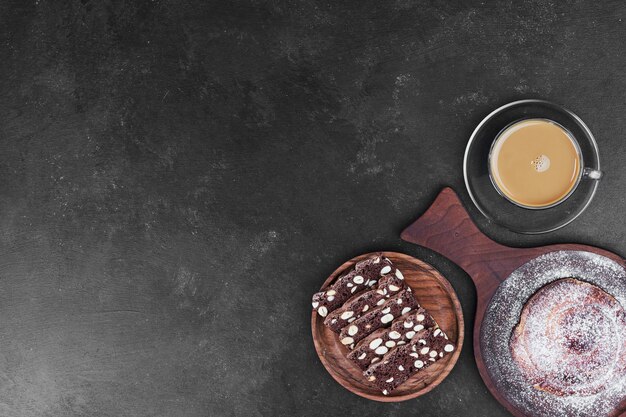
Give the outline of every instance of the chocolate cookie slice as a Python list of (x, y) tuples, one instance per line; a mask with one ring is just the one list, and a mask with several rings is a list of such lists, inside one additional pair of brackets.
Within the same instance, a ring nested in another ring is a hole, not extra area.
[(444, 332), (438, 328), (433, 328), (419, 331), (409, 344), (398, 346), (383, 357), (383, 359), (369, 367), (364, 373), (369, 382), (373, 382), (386, 396), (417, 372), (444, 357), (455, 349), (455, 345), (449, 341)]
[(326, 317), (328, 313), (338, 308), (347, 300), (355, 294), (375, 285), (382, 275), (390, 273), (393, 269), (393, 265), (391, 261), (381, 255), (378, 255), (356, 263), (355, 268), (339, 278), (326, 290), (314, 294), (312, 300), (312, 306), (322, 317)]
[(330, 313), (325, 319), (324, 324), (336, 333), (340, 333), (341, 329), (350, 323), (359, 318), (376, 307), (384, 304), (386, 300), (407, 287), (400, 271), (396, 269), (381, 278), (376, 289), (364, 292), (354, 296), (345, 302), (343, 306)]
[(401, 346), (410, 342), (418, 332), (428, 329), (433, 328), (437, 326), (436, 322), (426, 310), (421, 307), (411, 311), (393, 321), (390, 327), (377, 330), (363, 339), (355, 346), (354, 350), (349, 353), (347, 357), (359, 367), (363, 371), (373, 364), (379, 361), (392, 349), (397, 346)]
[(374, 309), (353, 322), (342, 329), (339, 336), (342, 344), (352, 349), (356, 343), (381, 327), (388, 327), (394, 319), (414, 309), (420, 307), (414, 296), (410, 286), (395, 296), (389, 299), (382, 305)]

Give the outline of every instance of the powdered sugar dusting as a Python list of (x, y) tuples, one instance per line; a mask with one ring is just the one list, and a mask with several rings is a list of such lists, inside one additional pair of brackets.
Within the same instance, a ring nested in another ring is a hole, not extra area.
[[(486, 367), (494, 382), (510, 403), (520, 410), (541, 416), (561, 416), (608, 415), (626, 394), (626, 379), (620, 362), (625, 355), (626, 326), (620, 320), (626, 301), (626, 271), (614, 261), (593, 253), (577, 251), (559, 251), (540, 256), (519, 268), (499, 287), (486, 311), (481, 331), (481, 348)], [(518, 361), (534, 369), (535, 380), (529, 381), (529, 373), (523, 374), (513, 359), (509, 346), (512, 333), (519, 321), (523, 307), (535, 292), (549, 283), (570, 277), (593, 284), (614, 297), (612, 307), (602, 306), (588, 298), (598, 290), (589, 285), (573, 286), (574, 279), (558, 281), (569, 285), (551, 284), (555, 292), (561, 303), (553, 303), (544, 298), (533, 310), (534, 319), (525, 323), (524, 341), (515, 352)], [(560, 396), (534, 388), (531, 384), (546, 380), (554, 382), (541, 386), (564, 395)], [(581, 355), (566, 354), (568, 349), (581, 349), (588, 353)], [(578, 373), (567, 372), (571, 368), (582, 370)], [(563, 344), (555, 344), (555, 340), (568, 340)]]
[(622, 357), (624, 353), (624, 329), (626, 329), (626, 316), (622, 307), (614, 298), (594, 285), (570, 278), (558, 280), (545, 286), (533, 295), (522, 311), (522, 318), (511, 339), (511, 347), (513, 358), (518, 364), (522, 373), (533, 384), (540, 388), (559, 395), (586, 395), (595, 394), (606, 388), (615, 377), (623, 376), (626, 365), (626, 360)]

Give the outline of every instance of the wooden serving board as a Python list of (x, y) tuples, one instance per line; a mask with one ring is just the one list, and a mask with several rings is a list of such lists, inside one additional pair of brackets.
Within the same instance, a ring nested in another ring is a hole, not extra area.
[[(609, 258), (624, 266), (626, 262), (623, 258), (611, 252), (592, 246), (577, 244), (561, 244), (530, 248), (513, 248), (496, 243), (481, 232), (472, 220), (454, 191), (450, 188), (444, 188), (430, 207), (421, 217), (402, 232), (401, 238), (406, 241), (420, 245), (438, 252), (456, 263), (468, 273), (474, 282), (477, 293), (477, 304), (473, 343), (476, 362), (480, 373), (489, 390), (513, 415), (521, 417), (532, 415), (514, 408), (498, 390), (488, 373), (483, 360), (480, 343), (480, 332), (483, 319), (488, 304), (499, 285), (516, 269), (532, 259), (549, 252), (564, 250), (575, 250), (592, 252)], [(615, 415), (626, 416), (626, 404), (622, 404), (615, 412)]]
[(340, 275), (353, 267), (355, 263), (380, 253), (391, 260), (402, 273), (408, 286), (412, 289), (418, 301), (434, 318), (456, 347), (455, 351), (414, 375), (386, 397), (374, 385), (367, 381), (359, 368), (345, 357), (350, 351), (340, 343), (338, 335), (324, 325), (324, 319), (314, 311), (311, 318), (312, 334), (316, 350), (323, 365), (335, 380), (349, 391), (368, 399), (384, 402), (399, 402), (420, 396), (432, 390), (448, 375), (459, 357), (464, 337), (464, 322), (460, 303), (451, 285), (439, 272), (430, 265), (420, 260), (404, 254), (393, 252), (377, 252), (360, 255), (346, 262), (334, 271), (323, 284), (321, 290), (325, 289)]

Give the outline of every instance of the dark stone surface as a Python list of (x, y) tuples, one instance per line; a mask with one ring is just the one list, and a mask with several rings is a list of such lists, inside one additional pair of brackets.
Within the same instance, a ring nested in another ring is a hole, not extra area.
[(315, 354), (309, 328), (310, 298), (333, 268), (354, 255), (377, 249), (397, 250), (423, 258), (444, 272), (458, 292), (471, 330), (475, 292), (467, 275), (447, 260), (399, 240), (399, 231), (427, 207), (441, 187), (448, 184), (463, 192), (461, 161), (467, 138), (477, 122), (493, 108), (513, 99), (539, 97), (565, 104), (585, 119), (599, 140), (606, 177), (592, 206), (578, 221), (557, 233), (536, 237), (514, 236), (480, 219), (482, 229), (507, 244), (532, 245), (556, 242), (586, 242), (625, 254), (625, 129), (626, 5), (619, 1), (396, 2), (245, 1), (1, 1), (0, 7), (0, 416), (444, 416), (501, 416), (507, 413), (486, 391), (473, 362), (470, 336), (455, 369), (441, 386), (425, 397), (399, 404), (376, 404), (353, 395), (331, 380)]

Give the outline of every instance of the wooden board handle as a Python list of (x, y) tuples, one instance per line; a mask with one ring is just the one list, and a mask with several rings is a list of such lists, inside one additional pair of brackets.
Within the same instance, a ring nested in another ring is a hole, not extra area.
[[(515, 249), (498, 244), (482, 233), (471, 219), (457, 195), (451, 188), (446, 187), (440, 193), (428, 210), (416, 221), (404, 230), (400, 236), (403, 240), (420, 245), (440, 253), (460, 266), (470, 275), (478, 289), (488, 297), (492, 294), (500, 283), (504, 279), (512, 272), (511, 263), (511, 258), (531, 258), (530, 249)], [(512, 264), (519, 265), (524, 262), (520, 260)], [(489, 264), (489, 268), (484, 267)]]

